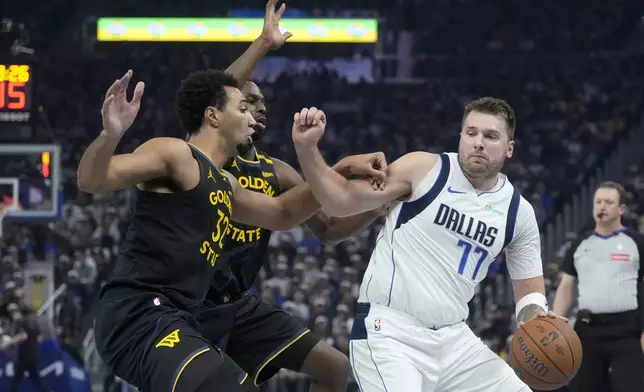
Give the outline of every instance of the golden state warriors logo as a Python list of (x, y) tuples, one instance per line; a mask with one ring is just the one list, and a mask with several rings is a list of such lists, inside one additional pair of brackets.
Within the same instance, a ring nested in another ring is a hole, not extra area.
[(179, 333), (179, 329), (176, 329), (176, 330), (172, 332), (159, 341), (156, 345), (155, 348), (165, 347), (172, 348), (177, 344), (180, 343)]

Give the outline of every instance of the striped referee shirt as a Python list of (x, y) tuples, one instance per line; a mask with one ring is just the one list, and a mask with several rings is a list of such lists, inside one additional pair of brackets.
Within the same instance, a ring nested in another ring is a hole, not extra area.
[(624, 228), (612, 234), (603, 236), (593, 232), (580, 236), (571, 246), (564, 259), (561, 268), (562, 272), (577, 277), (579, 294), (578, 303), (579, 309), (587, 309), (594, 313), (613, 313), (629, 311), (640, 309), (640, 314), (644, 315), (644, 291), (642, 287), (642, 278), (644, 274), (644, 268), (642, 258), (644, 254), (644, 236), (637, 232), (629, 229)]

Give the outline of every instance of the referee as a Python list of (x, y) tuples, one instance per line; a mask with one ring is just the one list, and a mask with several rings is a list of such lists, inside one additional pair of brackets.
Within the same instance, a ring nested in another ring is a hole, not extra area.
[(554, 299), (554, 313), (564, 316), (568, 314), (574, 302), (575, 285), (578, 284), (578, 312), (575, 327), (583, 346), (583, 358), (580, 371), (570, 385), (573, 392), (604, 392), (610, 370), (611, 392), (644, 392), (644, 291), (642, 280), (644, 273), (644, 236), (623, 226), (621, 217), (624, 213), (625, 190), (620, 184), (613, 182), (603, 182), (597, 189), (594, 196), (593, 215), (595, 222), (595, 231), (581, 236), (572, 244), (563, 261), (561, 268), (563, 275)]

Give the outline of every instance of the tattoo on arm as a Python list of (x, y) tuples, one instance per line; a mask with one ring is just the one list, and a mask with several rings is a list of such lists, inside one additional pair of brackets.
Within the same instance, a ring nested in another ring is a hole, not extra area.
[(529, 304), (523, 307), (519, 313), (516, 317), (517, 322), (526, 322), (534, 318), (541, 312), (545, 312), (545, 310), (540, 306), (536, 304)]

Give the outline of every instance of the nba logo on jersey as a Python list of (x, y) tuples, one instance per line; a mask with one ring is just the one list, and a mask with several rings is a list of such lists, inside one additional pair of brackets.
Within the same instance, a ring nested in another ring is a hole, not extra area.
[(160, 306), (161, 302), (159, 297), (156, 297), (155, 299), (154, 297), (153, 304), (156, 306)]
[(381, 319), (376, 319), (374, 322), (374, 327), (375, 331), (380, 331), (382, 326), (382, 322)]

